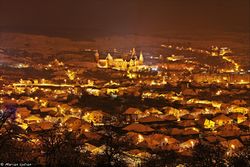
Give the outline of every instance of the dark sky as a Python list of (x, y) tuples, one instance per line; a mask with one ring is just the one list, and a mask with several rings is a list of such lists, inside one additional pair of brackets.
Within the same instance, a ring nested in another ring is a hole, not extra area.
[(15, 31), (21, 31), (33, 33), (52, 34), (62, 34), (93, 33), (97, 35), (105, 34), (128, 33), (150, 33), (166, 31), (177, 31), (181, 32), (200, 31), (208, 32), (209, 31), (234, 31), (249, 32), (250, 20), (250, 0), (0, 0), (0, 30)]

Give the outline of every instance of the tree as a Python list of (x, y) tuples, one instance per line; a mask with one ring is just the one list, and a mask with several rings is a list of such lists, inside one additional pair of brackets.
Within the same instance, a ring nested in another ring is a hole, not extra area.
[(89, 156), (87, 153), (83, 153), (81, 152), (81, 148), (84, 144), (80, 136), (75, 132), (70, 132), (61, 127), (60, 128), (56, 127), (55, 128), (51, 130), (45, 131), (39, 134), (39, 137), (42, 143), (42, 149), (44, 152), (47, 166), (87, 166), (87, 162), (89, 162)]
[(193, 153), (193, 157), (189, 163), (192, 163), (189, 165), (196, 166), (208, 167), (215, 166), (225, 166), (226, 162), (224, 156), (226, 151), (219, 146), (218, 145), (216, 146), (204, 143), (200, 143), (194, 147)]
[(229, 163), (229, 166), (236, 167), (249, 167), (250, 165), (250, 144), (248, 141), (246, 144), (246, 147), (236, 153), (237, 154), (233, 156), (228, 159)]
[(0, 111), (0, 129), (1, 129), (4, 123), (9, 119), (14, 120), (15, 118), (16, 109), (15, 107), (10, 105), (11, 106), (5, 106), (3, 110), (2, 108)]
[(150, 158), (146, 160), (142, 163), (142, 166), (149, 167), (154, 167), (171, 166), (176, 166), (178, 158), (178, 154), (174, 151), (170, 150), (172, 151), (164, 150), (159, 150), (153, 153), (156, 155), (154, 155)]
[(0, 159), (2, 163), (18, 163), (22, 162), (35, 164), (36, 155), (38, 155), (34, 153), (38, 151), (32, 147), (32, 143), (25, 132), (24, 132), (16, 125), (15, 118), (15, 111), (16, 111), (15, 107), (11, 106), (6, 106), (2, 111), (0, 115), (0, 122), (1, 120), (0, 127)]
[(116, 167), (120, 167), (127, 166), (125, 161), (122, 158), (124, 147), (126, 144), (120, 141), (119, 140), (118, 135), (112, 130), (112, 126), (107, 126), (105, 129), (105, 133), (103, 139), (104, 143), (106, 147), (103, 154), (99, 155), (96, 156), (96, 161), (97, 159), (96, 166), (108, 167), (112, 166)]

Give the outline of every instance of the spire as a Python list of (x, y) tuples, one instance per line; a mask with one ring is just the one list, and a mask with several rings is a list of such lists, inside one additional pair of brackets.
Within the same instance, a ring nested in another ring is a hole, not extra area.
[(131, 53), (131, 57), (132, 57), (136, 56), (136, 52), (135, 48), (132, 48)]
[(95, 58), (96, 62), (99, 62), (99, 58), (100, 56), (98, 50), (95, 52)]
[(109, 52), (106, 58), (107, 60), (111, 60), (112, 62), (113, 58)]
[(141, 50), (140, 52), (139, 61), (142, 65), (144, 61), (143, 55)]
[(111, 66), (113, 63), (113, 58), (109, 52), (106, 58), (108, 65), (109, 66)]

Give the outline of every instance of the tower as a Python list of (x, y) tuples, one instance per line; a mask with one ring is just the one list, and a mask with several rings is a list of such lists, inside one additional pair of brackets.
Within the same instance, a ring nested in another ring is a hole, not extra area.
[(113, 58), (109, 52), (106, 58), (107, 62), (108, 62), (108, 66), (112, 65), (113, 63)]
[(140, 51), (139, 62), (141, 64), (143, 64), (144, 60), (143, 56), (142, 51)]
[(131, 52), (130, 50), (131, 54), (131, 58), (134, 58), (136, 56), (136, 52), (135, 48), (132, 48)]
[(98, 49), (95, 53), (95, 59), (98, 64), (100, 56), (98, 51)]

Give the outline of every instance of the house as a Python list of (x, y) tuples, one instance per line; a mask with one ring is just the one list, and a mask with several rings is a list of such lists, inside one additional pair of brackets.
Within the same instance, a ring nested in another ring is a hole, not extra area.
[(37, 104), (35, 105), (30, 109), (34, 111), (39, 111), (39, 105)]
[(95, 124), (103, 124), (104, 120), (103, 122), (104, 119), (104, 116), (108, 115), (107, 114), (100, 110), (96, 110), (89, 113), (89, 120)]
[(18, 126), (22, 128), (24, 130), (25, 130), (29, 127), (28, 124), (24, 123), (19, 123)]
[(166, 121), (161, 118), (155, 116), (149, 115), (151, 116), (144, 117), (139, 119), (138, 122), (143, 123), (160, 123), (164, 121)]
[(237, 100), (233, 100), (231, 103), (235, 105), (242, 106), (246, 105), (248, 103), (244, 100), (235, 99)]
[(185, 120), (194, 120), (196, 118), (192, 115), (190, 114), (186, 114), (180, 117), (182, 118), (180, 119)]
[(23, 118), (21, 119), (26, 118), (30, 115), (31, 111), (26, 108), (28, 107), (17, 107), (16, 112), (16, 114), (17, 116)]
[(107, 88), (106, 90), (106, 94), (109, 95), (117, 95), (119, 93), (119, 89), (115, 88)]
[[(179, 117), (183, 117), (185, 115), (190, 114), (190, 111), (186, 109), (179, 109)], [(192, 114), (192, 113), (191, 112), (191, 114)]]
[(178, 139), (177, 141), (175, 138), (168, 136), (167, 136), (163, 134), (151, 134), (153, 135), (149, 135), (145, 137), (145, 140), (147, 144), (147, 148), (148, 147), (152, 149), (155, 149), (164, 147), (164, 146), (178, 143)]
[(235, 125), (231, 124), (226, 124), (222, 126), (217, 128), (216, 130), (219, 132), (217, 134), (223, 137), (232, 137), (239, 136), (241, 132), (240, 129), (240, 128)]
[(38, 105), (36, 101), (31, 100), (27, 100), (25, 101), (21, 104), (19, 105), (24, 106), (25, 106), (29, 108), (33, 108)]
[(62, 104), (57, 106), (59, 109), (59, 111), (63, 111), (65, 114), (66, 111), (70, 111), (70, 110), (72, 107), (67, 104)]
[(49, 100), (47, 106), (50, 107), (56, 107), (60, 106), (60, 103), (58, 102)]
[(169, 115), (165, 116), (166, 115), (160, 117), (167, 121), (177, 121), (177, 118), (173, 115)]
[(96, 133), (92, 132), (83, 132), (82, 134), (90, 141), (97, 140), (97, 141), (101, 139), (102, 137), (102, 136)]
[(164, 108), (164, 113), (167, 115), (173, 115), (178, 118), (179, 118), (180, 114), (180, 111), (179, 110), (172, 107), (164, 107), (163, 110)]
[(219, 143), (224, 147), (228, 149), (233, 149), (231, 150), (242, 148), (244, 145), (237, 139), (231, 139), (233, 140), (223, 141)]
[(82, 124), (80, 130), (81, 128), (81, 133), (86, 132), (90, 132), (91, 128), (92, 127), (90, 123), (83, 121), (82, 120)]
[(189, 127), (197, 125), (196, 124), (194, 120), (181, 120), (183, 121), (179, 121), (178, 124), (179, 126), (184, 127)]
[(133, 108), (131, 107), (129, 108), (122, 114), (125, 115), (126, 118), (125, 118), (127, 122), (136, 122), (141, 116), (142, 118), (143, 113), (140, 109), (136, 108)]
[(54, 125), (53, 123), (49, 122), (45, 121), (47, 122), (44, 121), (38, 124), (41, 128), (41, 129), (46, 130), (52, 129)]
[(245, 107), (241, 107), (234, 105), (232, 105), (229, 109), (228, 107), (228, 112), (231, 113), (241, 113), (245, 115), (246, 114), (249, 112), (249, 109)]
[(237, 124), (239, 124), (245, 121), (246, 119), (247, 121), (247, 117), (242, 114), (238, 113), (234, 113), (228, 117), (232, 118)]
[(211, 136), (204, 137), (205, 139), (206, 140), (210, 143), (215, 143), (225, 141), (227, 140), (217, 135), (215, 136), (211, 135)]
[(217, 116), (212, 119), (215, 123), (216, 125), (221, 126), (227, 124), (231, 124), (233, 120), (232, 119), (228, 117), (223, 114), (222, 114), (218, 116)]
[(64, 123), (65, 124), (68, 129), (69, 127), (69, 130), (71, 130), (75, 131), (79, 129), (80, 129), (81, 125), (81, 120), (78, 118), (73, 117), (69, 117)]
[(35, 132), (43, 130), (48, 130), (53, 128), (54, 124), (50, 122), (41, 122), (39, 123), (34, 123), (29, 125), (29, 129), (33, 132)]
[(188, 88), (187, 88), (182, 91), (182, 95), (187, 96), (196, 96), (197, 94), (195, 91), (195, 90)]
[(134, 144), (136, 144), (140, 143), (144, 141), (144, 135), (142, 134), (130, 131), (126, 133), (126, 136), (122, 137), (123, 141), (130, 142)]
[(186, 127), (182, 133), (182, 135), (198, 135), (200, 133), (198, 128), (192, 127), (188, 127), (187, 129)]
[(17, 106), (17, 102), (18, 104), (17, 100), (13, 99), (7, 99), (3, 98), (2, 103), (6, 105), (7, 106), (8, 105), (13, 106)]
[(34, 123), (38, 123), (42, 121), (43, 119), (38, 115), (32, 115), (28, 117), (23, 120), (29, 124)]
[(123, 153), (127, 156), (124, 159), (126, 162), (128, 166), (133, 167), (141, 166), (141, 164), (143, 161), (144, 160), (145, 160), (151, 157), (151, 154), (145, 151), (144, 151), (137, 149), (132, 149), (134, 150), (130, 150)]
[(148, 115), (157, 115), (164, 114), (162, 112), (157, 109), (153, 107), (151, 108), (150, 108), (144, 111), (145, 114)]
[(204, 128), (207, 129), (214, 129), (215, 125), (215, 122), (211, 120), (207, 119), (206, 118), (203, 124)]
[(180, 144), (179, 145), (181, 151), (186, 149), (193, 148), (197, 143), (198, 145), (199, 141), (194, 139), (190, 139)]
[(45, 113), (53, 113), (57, 112), (57, 108), (55, 107), (42, 107), (44, 108), (40, 108), (40, 112)]
[(182, 134), (184, 130), (182, 129), (174, 128), (170, 130), (170, 134), (173, 136), (177, 135), (181, 135)]
[(144, 151), (137, 149), (132, 149), (134, 150), (130, 150), (126, 152), (126, 156), (127, 155), (131, 157), (135, 157), (143, 159), (146, 159), (151, 157), (151, 154), (145, 151)]
[(40, 131), (42, 130), (40, 126), (38, 125), (36, 124), (38, 123), (32, 123), (34, 124), (30, 124), (28, 128), (29, 128), (31, 132), (35, 132)]
[(220, 109), (223, 103), (218, 101), (212, 101), (211, 105), (212, 103), (212, 107), (214, 107), (218, 109)]
[(240, 127), (244, 128), (249, 130), (250, 128), (250, 120), (247, 120), (239, 124)]
[(174, 115), (179, 121), (180, 117), (181, 117), (185, 115), (190, 113), (188, 110), (184, 109), (178, 109), (171, 107), (164, 107), (164, 113), (167, 115)]
[(44, 120), (50, 122), (56, 123), (59, 122), (60, 118), (61, 117), (54, 117), (47, 115), (48, 116), (44, 117)]
[(87, 122), (92, 123), (96, 125), (103, 125), (105, 121), (103, 120), (106, 118), (108, 118), (108, 114), (100, 110), (95, 110), (93, 111), (89, 111), (85, 112), (83, 116), (82, 115), (82, 119), (83, 119)]
[(123, 130), (127, 131), (142, 132), (140, 133), (152, 132), (155, 130), (149, 126), (147, 126), (142, 124), (136, 123), (132, 123), (134, 124), (131, 124), (123, 128)]
[[(199, 118), (204, 110), (199, 108), (194, 108), (188, 115), (191, 115), (196, 119)], [(182, 116), (184, 116), (187, 115), (186, 113), (185, 115)]]
[(245, 135), (247, 136), (241, 136), (240, 138), (243, 143), (245, 143), (246, 141), (246, 143), (250, 142), (250, 135)]
[(79, 101), (77, 98), (75, 98), (73, 99), (68, 103), (70, 106), (75, 105), (80, 102)]

